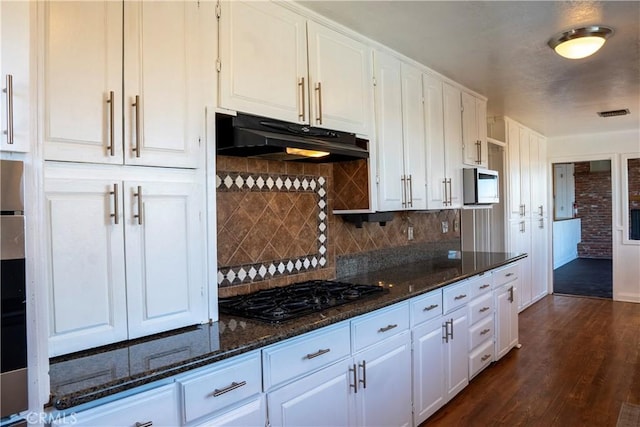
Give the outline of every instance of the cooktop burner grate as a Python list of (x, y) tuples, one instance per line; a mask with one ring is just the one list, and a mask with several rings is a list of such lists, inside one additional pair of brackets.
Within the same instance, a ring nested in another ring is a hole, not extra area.
[(354, 284), (341, 282), (317, 280), (297, 283), (288, 286), (258, 291), (250, 294), (219, 299), (219, 308), (221, 313), (249, 318), (274, 323), (278, 323), (349, 303), (383, 293), (385, 289), (379, 286)]

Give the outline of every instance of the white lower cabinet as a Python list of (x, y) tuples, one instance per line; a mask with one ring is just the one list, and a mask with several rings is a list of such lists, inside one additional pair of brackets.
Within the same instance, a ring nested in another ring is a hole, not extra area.
[(207, 302), (204, 277), (203, 212), (203, 189), (196, 171), (81, 165), (47, 164), (45, 168), (45, 209), (47, 257), (46, 264), (49, 293), (49, 353), (54, 356), (202, 322), (207, 320)]
[(228, 427), (264, 427), (266, 424), (266, 407), (264, 395), (260, 395), (239, 407), (228, 411), (201, 422), (196, 423), (191, 426), (196, 427), (219, 427), (223, 426)]
[(163, 426), (174, 427), (180, 424), (178, 395), (177, 386), (173, 383), (127, 397), (95, 408), (65, 416), (58, 416), (51, 425), (54, 427), (72, 424), (76, 426), (89, 426), (93, 427), (102, 426), (108, 427), (117, 426)]
[(517, 303), (518, 299), (518, 269), (520, 262), (504, 269), (494, 272), (494, 283), (495, 325), (496, 336), (495, 341), (495, 360), (497, 361), (518, 345), (518, 307)]

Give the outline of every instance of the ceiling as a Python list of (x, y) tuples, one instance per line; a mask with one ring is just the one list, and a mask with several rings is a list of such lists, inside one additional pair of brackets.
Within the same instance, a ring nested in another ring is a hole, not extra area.
[[(302, 1), (303, 5), (413, 59), (487, 97), (489, 116), (506, 115), (549, 137), (640, 128), (640, 1), (361, 1)], [(590, 24), (599, 24), (612, 27), (615, 32), (602, 49), (591, 57), (578, 60), (563, 59), (547, 46), (547, 41), (558, 32)], [(629, 108), (631, 115), (600, 119), (596, 112)]]

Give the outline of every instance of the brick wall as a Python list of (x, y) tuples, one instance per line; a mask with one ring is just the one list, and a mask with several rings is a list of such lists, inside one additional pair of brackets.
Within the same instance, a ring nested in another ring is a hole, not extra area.
[(612, 259), (612, 210), (611, 171), (597, 172), (590, 172), (590, 162), (577, 162), (575, 166), (574, 174), (575, 182), (575, 196), (578, 209), (578, 216), (581, 220), (582, 226), (582, 242), (578, 244), (578, 256), (582, 258), (591, 258)]

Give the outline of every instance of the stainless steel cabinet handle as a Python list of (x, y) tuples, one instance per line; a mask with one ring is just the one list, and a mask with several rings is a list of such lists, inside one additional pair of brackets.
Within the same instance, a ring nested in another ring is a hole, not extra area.
[(488, 329), (485, 329), (481, 331), (480, 334), (480, 335), (484, 335), (490, 332), (492, 330)]
[(406, 196), (406, 180), (405, 175), (403, 175), (401, 176), (402, 190), (402, 199), (401, 206), (404, 207), (402, 208), (407, 207)]
[(544, 219), (541, 218), (539, 221), (539, 227), (540, 229), (544, 229)]
[(299, 113), (299, 117), (300, 121), (304, 122), (306, 118), (305, 91), (305, 78), (301, 77), (299, 82), (298, 83), (299, 90), (301, 95), (301, 113)]
[(504, 276), (506, 277), (510, 277), (514, 275), (514, 273), (508, 273)]
[(408, 203), (409, 207), (413, 207), (412, 198), (412, 175), (409, 175), (407, 179), (409, 187), (409, 195), (407, 205)]
[(241, 387), (246, 385), (246, 381), (242, 381), (240, 382), (233, 382), (228, 386), (221, 389), (215, 389), (213, 393), (211, 394), (213, 397), (217, 397), (221, 395)]
[(353, 379), (354, 383), (349, 385), (354, 388), (354, 393), (357, 393), (358, 388), (357, 375), (357, 370), (355, 362), (349, 369), (350, 372), (353, 372)]
[(142, 220), (143, 215), (142, 194), (142, 190), (141, 186), (137, 186), (137, 190), (138, 191), (133, 194), (137, 199), (138, 209), (138, 213), (134, 214), (134, 218), (137, 218), (137, 221), (139, 225), (143, 225), (143, 218)]
[(140, 138), (140, 96), (136, 94), (134, 103), (132, 105), (135, 111), (135, 144), (132, 148), (138, 158), (141, 156), (140, 143), (141, 143)]
[(106, 147), (109, 151), (109, 155), (113, 156), (115, 155), (114, 132), (114, 116), (115, 118), (114, 109), (114, 91), (110, 91), (109, 96), (106, 102), (109, 104), (109, 145)]
[(523, 206), (523, 212), (522, 216), (526, 216), (526, 204), (521, 205)]
[(148, 421), (144, 422), (137, 422), (135, 423), (135, 427), (149, 427), (153, 426), (153, 422), (151, 421)]
[(512, 303), (514, 302), (514, 291), (513, 287), (510, 287), (509, 290), (509, 302)]
[(321, 85), (321, 81), (316, 84), (315, 90), (317, 93), (317, 100), (318, 110), (316, 116), (316, 122), (321, 125), (323, 120), (322, 117), (322, 100)]
[(366, 389), (366, 361), (363, 360), (361, 364), (357, 365), (362, 368), (362, 379), (358, 380), (360, 381), (358, 382), (363, 384), (363, 389)]
[(319, 349), (317, 352), (313, 353), (305, 354), (307, 355), (303, 358), (306, 359), (312, 359), (327, 353), (331, 351), (330, 350), (329, 348), (325, 349)]
[(118, 192), (118, 184), (114, 182), (113, 186), (113, 190), (109, 193), (114, 196), (114, 213), (110, 214), (110, 216), (114, 218), (114, 224), (119, 224), (119, 216), (118, 201), (119, 197)]
[(14, 118), (13, 95), (13, 78), (12, 74), (6, 74), (6, 88), (2, 91), (6, 93), (7, 103), (6, 109), (7, 121), (7, 128), (4, 132), (7, 136), (7, 144), (14, 144)]
[(484, 284), (480, 286), (479, 289), (485, 289), (491, 286), (488, 284)]
[(525, 233), (526, 229), (525, 228), (525, 222), (523, 221), (521, 221), (519, 226), (520, 230), (521, 233)]
[(481, 144), (482, 144), (480, 140), (478, 140), (476, 141), (477, 155), (477, 159), (476, 163), (479, 164), (483, 163), (482, 162), (481, 153)]
[(446, 342), (444, 343), (448, 343), (449, 339), (448, 326), (449, 322), (447, 321), (445, 322), (444, 322), (442, 326), (443, 328), (443, 340)]
[(467, 297), (467, 295), (465, 294), (461, 294), (459, 295), (454, 297), (454, 300), (459, 300)]
[(482, 313), (488, 311), (486, 310), (490, 310), (490, 307), (484, 307), (482, 308), (478, 311)]
[(437, 304), (433, 304), (423, 308), (423, 311), (429, 311), (438, 307), (439, 305)]
[(543, 205), (540, 205), (538, 209), (539, 209), (539, 216), (543, 216)]
[(481, 356), (481, 361), (483, 362), (490, 358), (492, 356), (489, 354), (485, 354), (482, 358)]
[(383, 333), (395, 328), (399, 325), (396, 324), (390, 324), (385, 327), (380, 328), (378, 331), (379, 333)]
[(442, 182), (444, 185), (443, 201), (443, 205), (446, 206), (448, 204), (447, 197), (448, 192), (447, 189), (447, 179), (445, 178)]
[(454, 330), (453, 326), (454, 326), (453, 322), (453, 318), (449, 320), (449, 323), (451, 327), (449, 337), (452, 341), (454, 338)]
[(449, 190), (448, 205), (451, 206), (452, 204), (452, 180), (450, 177), (448, 180)]

